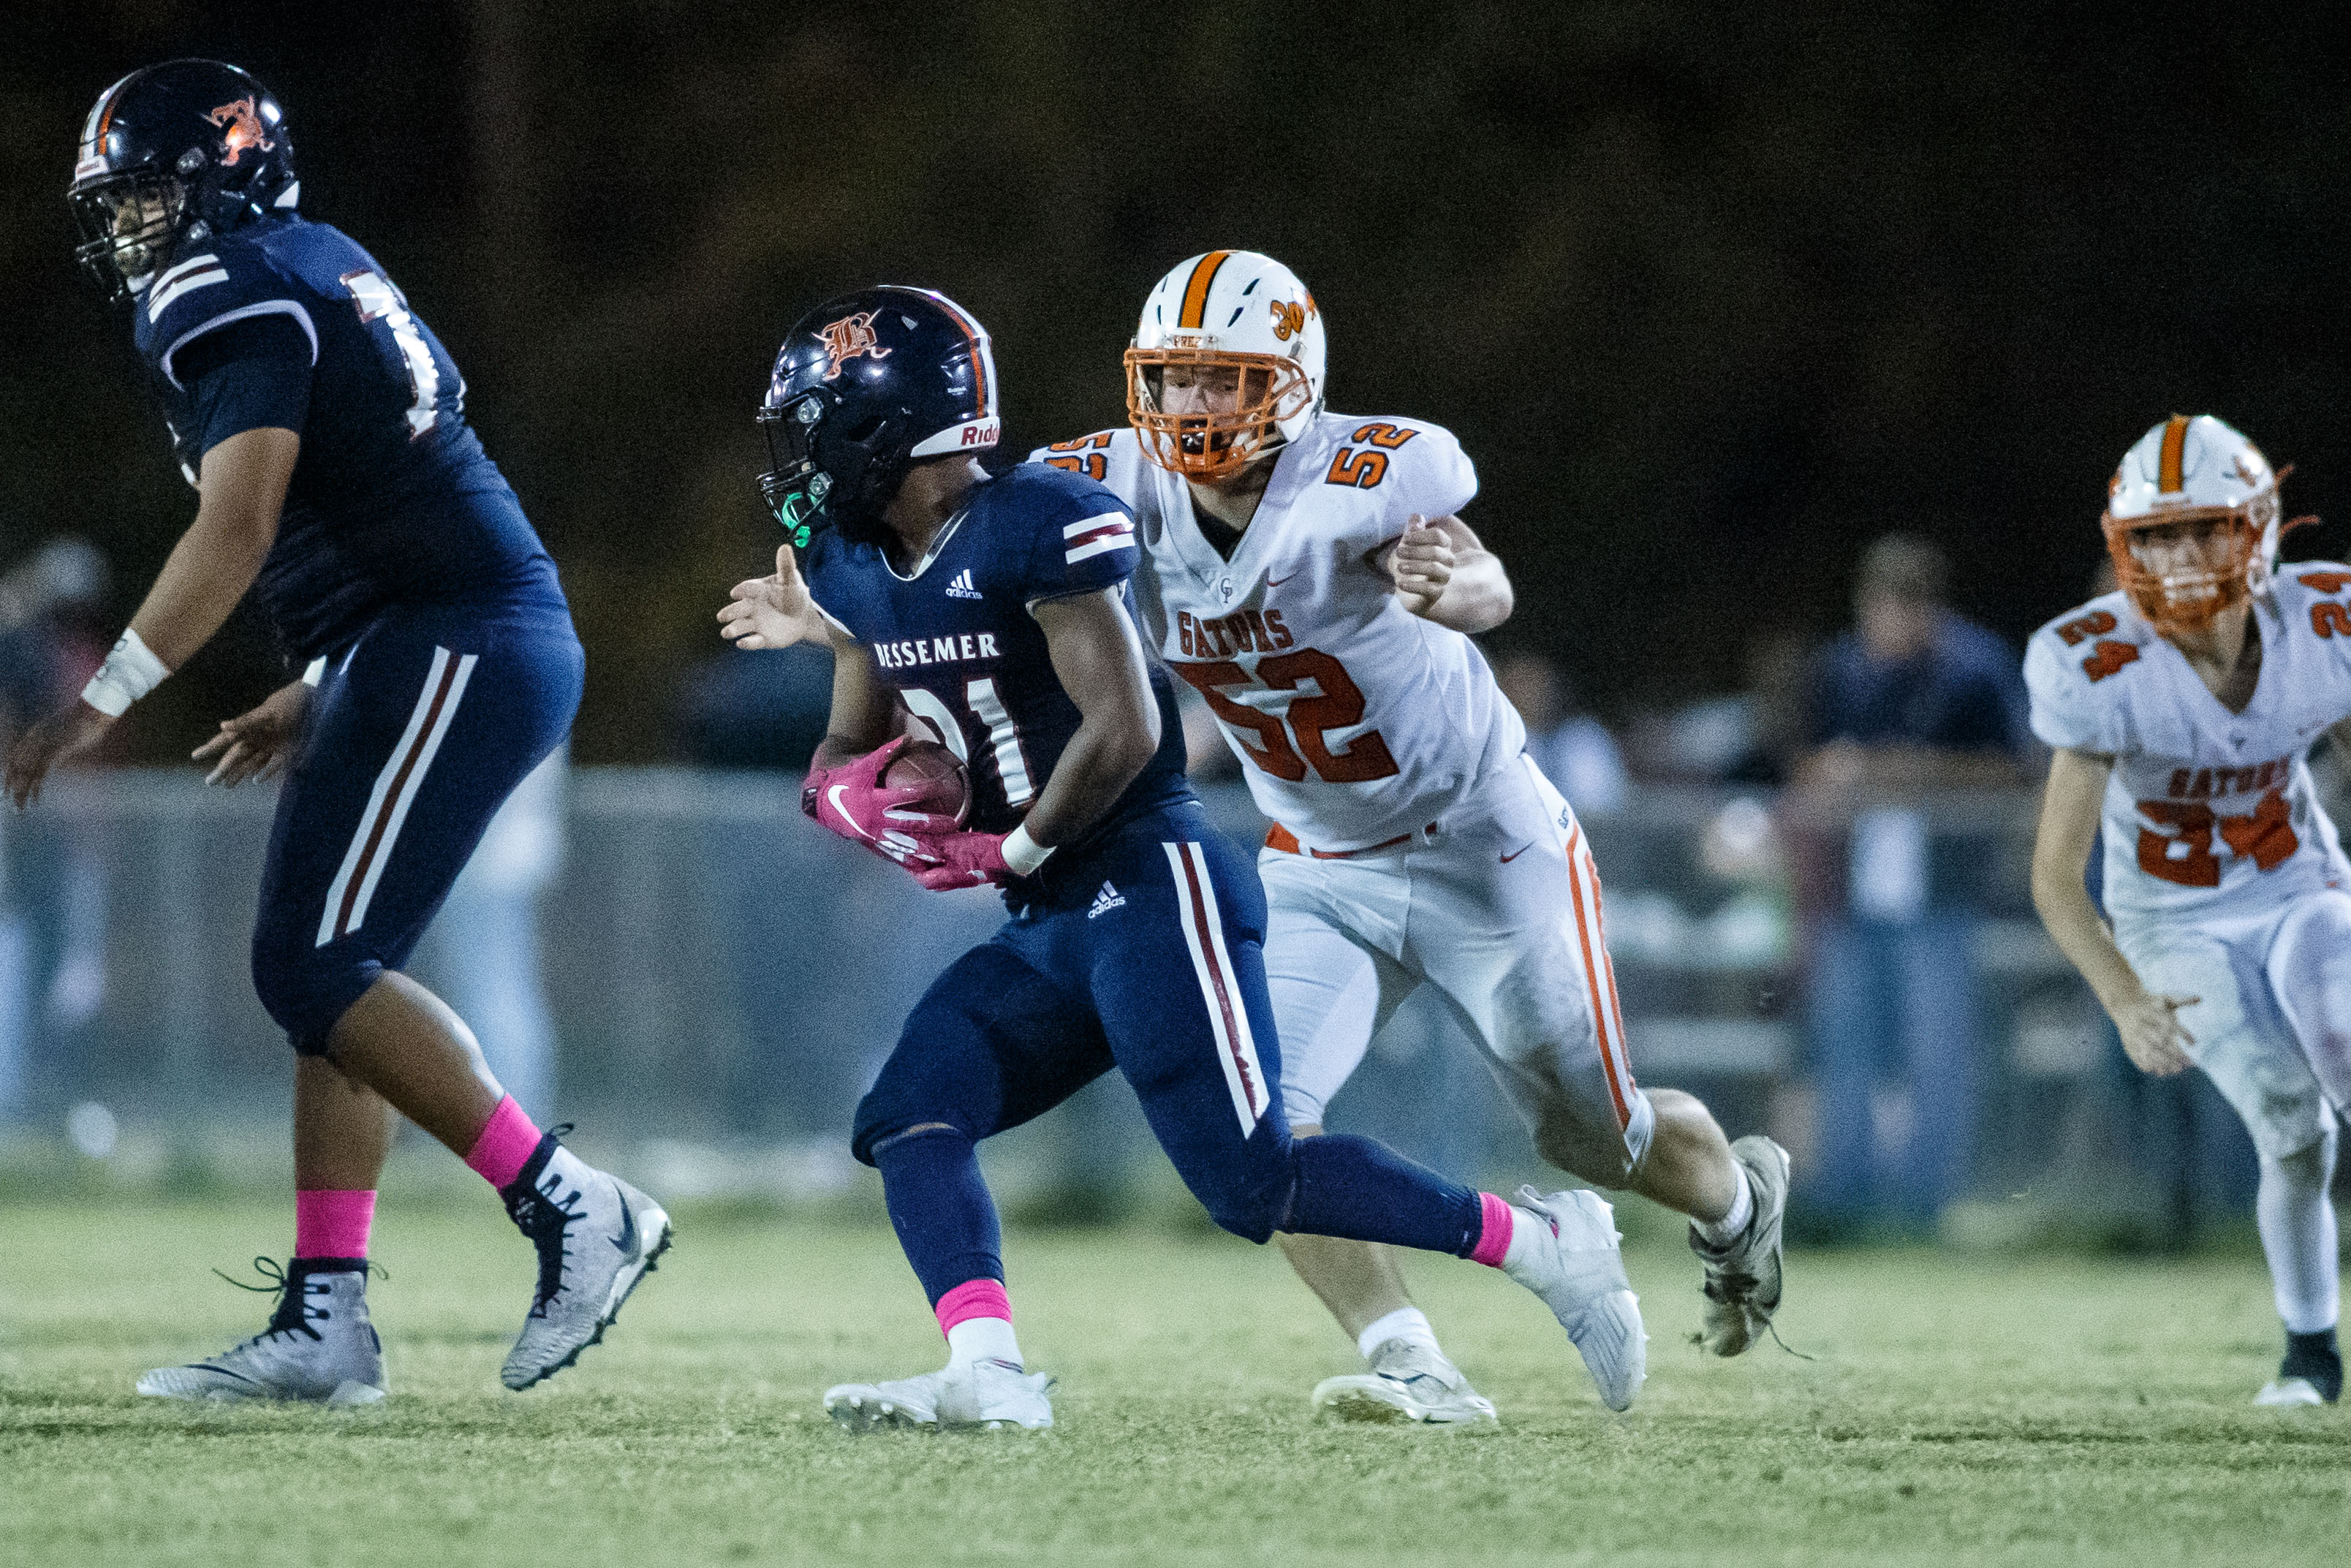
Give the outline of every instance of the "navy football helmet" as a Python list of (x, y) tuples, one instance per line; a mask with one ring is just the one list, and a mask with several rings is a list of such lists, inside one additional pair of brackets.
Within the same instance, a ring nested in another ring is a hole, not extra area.
[(83, 239), (75, 255), (87, 274), (112, 298), (127, 295), (133, 281), (154, 273), (183, 240), (228, 231), (273, 211), (292, 209), (298, 197), (290, 139), (280, 105), (256, 79), (237, 68), (208, 60), (181, 59), (146, 68), (128, 75), (101, 94), (84, 125), (68, 198)]
[(837, 298), (808, 314), (789, 331), (779, 351), (758, 419), (767, 437), (773, 468), (760, 478), (761, 495), (796, 548), (805, 548), (816, 529), (831, 526), (862, 542), (877, 541), (879, 516), (893, 497), (910, 462), (927, 457), (982, 452), (996, 445), (1001, 431), (989, 336), (977, 319), (937, 291), (885, 285)]

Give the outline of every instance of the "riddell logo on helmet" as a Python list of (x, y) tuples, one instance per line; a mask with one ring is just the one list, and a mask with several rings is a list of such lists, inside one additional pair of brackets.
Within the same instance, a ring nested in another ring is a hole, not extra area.
[(266, 138), (253, 98), (246, 97), (218, 107), (210, 111), (207, 117), (216, 126), (224, 127), (224, 166), (233, 166), (238, 163), (242, 152), (248, 148), (262, 152), (274, 151), (275, 143)]
[(993, 446), (1000, 437), (1000, 425), (996, 421), (977, 422), (964, 425), (960, 443), (965, 447), (982, 446)]
[(872, 326), (879, 311), (868, 310), (856, 313), (826, 325), (819, 332), (828, 356), (828, 367), (823, 380), (836, 380), (846, 361), (859, 357), (885, 358), (893, 350), (880, 345)]

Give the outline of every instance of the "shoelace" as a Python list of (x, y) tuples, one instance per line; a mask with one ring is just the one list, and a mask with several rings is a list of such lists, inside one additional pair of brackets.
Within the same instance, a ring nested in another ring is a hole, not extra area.
[(575, 1189), (559, 1199), (551, 1193), (531, 1187), (510, 1203), (509, 1214), (520, 1229), (532, 1239), (538, 1255), (539, 1273), (530, 1316), (544, 1317), (548, 1304), (561, 1291), (565, 1265), (569, 1258), (569, 1229), (583, 1212), (584, 1192)]
[[(1728, 1305), (1740, 1304), (1740, 1298), (1761, 1282), (1754, 1276), (1742, 1272), (1726, 1271), (1719, 1275), (1710, 1275), (1703, 1284), (1702, 1292), (1708, 1299)], [(1788, 1354), (1810, 1362), (1817, 1362), (1820, 1357), (1794, 1349), (1782, 1338), (1773, 1321), (1766, 1319), (1763, 1325), (1776, 1345)], [(1704, 1333), (1700, 1333), (1690, 1335), (1690, 1343), (1703, 1344)], [(1726, 1289), (1718, 1293), (1718, 1284)]]
[[(532, 1186), (508, 1199), (509, 1218), (532, 1240), (538, 1256), (540, 1269), (529, 1317), (543, 1318), (549, 1302), (561, 1291), (564, 1265), (569, 1257), (568, 1233), (570, 1224), (579, 1218), (585, 1193), (576, 1190), (559, 1203), (549, 1193)], [(574, 1131), (574, 1124), (562, 1123), (546, 1130), (559, 1141)]]
[(240, 1349), (285, 1334), (300, 1332), (316, 1341), (323, 1337), (308, 1324), (313, 1320), (326, 1322), (331, 1314), (322, 1309), (313, 1309), (308, 1301), (313, 1279), (320, 1281), (316, 1293), (326, 1294), (323, 1276), (304, 1275), (299, 1293), (289, 1288), (294, 1281), (274, 1259), (262, 1254), (254, 1258), (252, 1267), (267, 1283), (250, 1286), (214, 1269), (214, 1274), (235, 1288), (256, 1293), (273, 1294), (277, 1300), (270, 1321), (262, 1332), (239, 1343)]

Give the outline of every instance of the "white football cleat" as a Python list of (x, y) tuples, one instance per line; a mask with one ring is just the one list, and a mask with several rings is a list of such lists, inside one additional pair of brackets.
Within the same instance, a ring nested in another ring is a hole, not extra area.
[(2265, 1385), (2255, 1396), (2252, 1403), (2259, 1407), (2323, 1406), (2326, 1401), (2318, 1388), (2305, 1377), (2293, 1376), (2275, 1379)]
[(1492, 1403), (1476, 1392), (1460, 1371), (1440, 1351), (1399, 1339), (1384, 1342), (1374, 1352), (1369, 1373), (1325, 1378), (1312, 1392), (1313, 1409), (1341, 1420), (1442, 1425), (1497, 1425), (1499, 1416)]
[(1510, 1276), (1542, 1298), (1576, 1347), (1605, 1405), (1614, 1412), (1628, 1409), (1646, 1376), (1646, 1332), (1624, 1266), (1611, 1206), (1590, 1189), (1570, 1189), (1545, 1196), (1526, 1186), (1520, 1192), (1520, 1204), (1549, 1223), (1527, 1235), (1519, 1262), (1504, 1266)]
[(585, 1348), (599, 1342), (629, 1295), (671, 1244), (673, 1228), (668, 1216), (654, 1200), (624, 1182), (585, 1165), (559, 1145), (534, 1182), (508, 1197), (509, 1214), (538, 1251), (540, 1279), (523, 1330), (502, 1368), (501, 1380), (511, 1390), (526, 1390), (574, 1363)]
[(1043, 1429), (1054, 1425), (1049, 1393), (1055, 1380), (1043, 1373), (1030, 1374), (1013, 1363), (988, 1359), (907, 1378), (875, 1384), (845, 1384), (830, 1388), (822, 1397), (826, 1414), (845, 1429), (857, 1433), (881, 1429)]
[(1733, 1156), (1748, 1174), (1754, 1213), (1743, 1235), (1719, 1250), (1706, 1244), (1692, 1227), (1689, 1240), (1703, 1265), (1705, 1309), (1700, 1342), (1711, 1354), (1727, 1357), (1740, 1354), (1766, 1332), (1782, 1300), (1783, 1275), (1782, 1233), (1790, 1183), (1790, 1160), (1786, 1151), (1769, 1137), (1751, 1134), (1730, 1145)]
[(342, 1408), (372, 1404), (386, 1397), (381, 1342), (369, 1319), (364, 1294), (366, 1275), (363, 1270), (311, 1272), (298, 1262), (281, 1275), (271, 1260), (256, 1259), (256, 1267), (280, 1279), (278, 1306), (266, 1331), (206, 1361), (148, 1371), (135, 1385), (139, 1395), (200, 1402), (261, 1400), (302, 1401)]

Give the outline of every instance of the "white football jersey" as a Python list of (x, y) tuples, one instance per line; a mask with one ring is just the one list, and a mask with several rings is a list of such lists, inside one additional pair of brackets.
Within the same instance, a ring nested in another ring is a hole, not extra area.
[(1525, 728), (1468, 636), (1409, 613), (1374, 557), (1402, 535), (1412, 514), (1433, 519), (1458, 512), (1477, 492), (1475, 470), (1448, 431), (1423, 422), (1324, 413), (1280, 453), (1262, 500), (1228, 562), (1199, 532), (1186, 481), (1145, 458), (1131, 428), (1102, 433), (1035, 452), (1031, 456), (1099, 479), (1133, 509), (1144, 558), (1133, 580), (1149, 638), (1172, 671), (1201, 692), (1239, 758), (1259, 808), (1309, 848), (1339, 852), (1374, 846), (1426, 826), (1467, 787), (1520, 755)]
[(2281, 566), (2271, 594), (2254, 601), (2252, 612), (2262, 643), (2262, 663), (2253, 697), (2241, 715), (2226, 710), (2180, 653), (2136, 613), (2123, 592), (2108, 593), (2050, 622), (2032, 636), (2024, 660), (2032, 729), (2044, 743), (2115, 758), (2103, 810), (2105, 904), (2117, 916), (2179, 915), (2224, 907), (2239, 911), (2327, 887), (2351, 888), (2351, 878), (2334, 826), (2316, 803), (2305, 758), (2314, 740), (2351, 710), (2351, 570), (2325, 561)]

